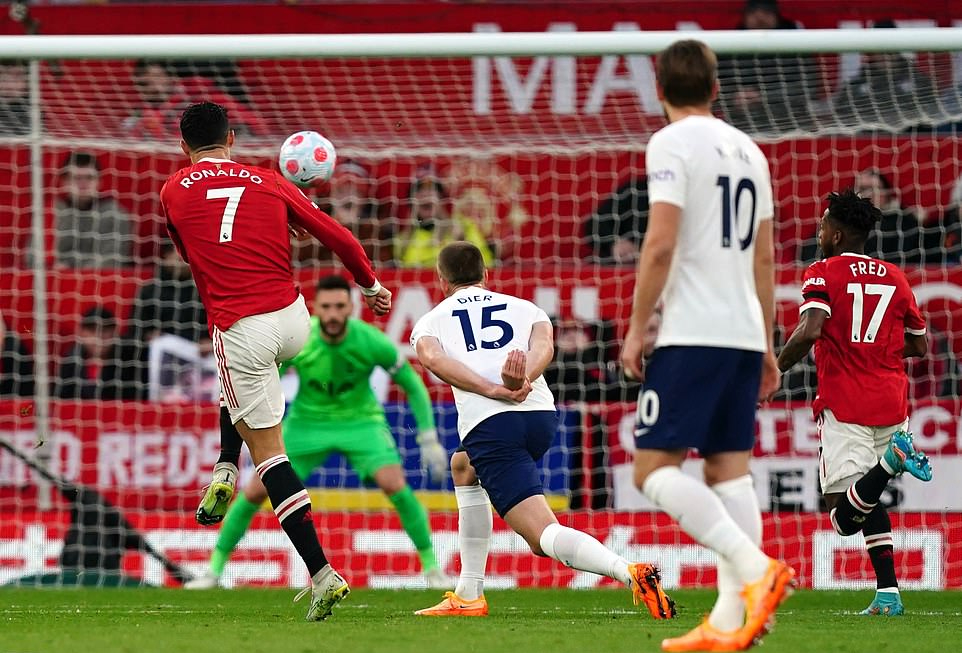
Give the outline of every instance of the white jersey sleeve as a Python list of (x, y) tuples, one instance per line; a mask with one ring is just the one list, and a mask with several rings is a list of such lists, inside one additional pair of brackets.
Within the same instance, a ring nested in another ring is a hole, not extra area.
[[(509, 352), (516, 349), (528, 351), (533, 324), (550, 321), (546, 313), (531, 302), (478, 287), (473, 286), (458, 290), (418, 321), (411, 333), (411, 345), (416, 346), (418, 340), (424, 337), (436, 337), (446, 355), (460, 362), (487, 380), (501, 384), (501, 370)], [(542, 376), (532, 381), (532, 391), (524, 402), (520, 404), (492, 399), (456, 388), (452, 389), (459, 416), (458, 429), (462, 440), (481, 421), (501, 412), (514, 411), (555, 410), (554, 399)]]
[(650, 138), (646, 153), (646, 162), (649, 205), (659, 202), (665, 202), (684, 209), (686, 205), (688, 178), (685, 162), (688, 154), (685, 150), (683, 143), (678, 143), (670, 132), (659, 131)]

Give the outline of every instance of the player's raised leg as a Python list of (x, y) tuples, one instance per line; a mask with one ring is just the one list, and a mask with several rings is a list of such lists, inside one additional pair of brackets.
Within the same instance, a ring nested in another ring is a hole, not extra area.
[[(911, 435), (899, 427), (877, 428), (839, 423), (829, 409), (821, 415), (820, 427), (827, 450), (823, 448), (822, 482), (833, 526), (840, 535), (847, 536), (861, 532), (876, 576), (877, 590), (874, 599), (862, 615), (901, 616), (904, 612), (894, 565), (894, 549), (889, 516), (880, 499), (891, 478), (907, 472), (924, 481), (932, 479), (932, 471), (927, 457), (914, 449)], [(856, 468), (866, 469), (879, 449), (883, 454), (869, 470), (852, 483), (850, 471)], [(876, 443), (880, 434), (884, 449)]]
[(621, 582), (632, 591), (635, 604), (643, 604), (656, 619), (672, 618), (675, 614), (674, 602), (661, 589), (659, 571), (646, 563), (632, 564), (587, 533), (561, 525), (548, 505), (535, 461), (541, 458), (550, 446), (557, 432), (557, 413), (544, 411), (500, 413), (482, 422), (465, 438), (464, 445), (483, 486), (487, 489), (494, 507), (512, 529), (522, 536), (536, 555), (550, 557), (572, 568), (605, 576)]
[(463, 449), (459, 449), (451, 458), (451, 470), (459, 513), (458, 530), (458, 539), (461, 562), (461, 571), (454, 591), (445, 593), (443, 600), (436, 605), (416, 612), (419, 616), (488, 616), (488, 604), (484, 594), (484, 580), (493, 522), (491, 504), (486, 492), (479, 483), (475, 471)]
[[(312, 601), (307, 614), (307, 620), (322, 620), (330, 616), (333, 606), (349, 594), (348, 584), (330, 566), (319, 543), (312, 518), (310, 497), (286, 455), (281, 430), (284, 402), (276, 362), (291, 359), (303, 346), (309, 332), (309, 315), (302, 297), (291, 305), (270, 314), (250, 316), (239, 321), (226, 332), (214, 329), (214, 342), (231, 417), (248, 447), (258, 475), (266, 489), (278, 521), (306, 565), (311, 578)], [(260, 343), (260, 347), (251, 350), (250, 342)]]
[(221, 454), (212, 471), (212, 479), (195, 513), (195, 520), (202, 525), (210, 525), (218, 523), (223, 520), (235, 491), (238, 474), (238, 463), (243, 440), (232, 421), (226, 403), (222, 397), (220, 411)]

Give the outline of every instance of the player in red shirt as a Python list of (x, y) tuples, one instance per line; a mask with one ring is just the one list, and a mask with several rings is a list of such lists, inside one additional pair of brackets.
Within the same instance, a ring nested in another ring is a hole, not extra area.
[(234, 138), (225, 108), (209, 101), (188, 106), (180, 120), (181, 147), (192, 163), (168, 178), (160, 194), (171, 239), (190, 267), (208, 317), (225, 407), (221, 411), (222, 452), (212, 482), (196, 514), (203, 525), (220, 522), (234, 492), (241, 439), (246, 442), (257, 471), (266, 488), (279, 521), (305, 563), (312, 578), (312, 600), (307, 619), (323, 620), (350, 591), (344, 579), (330, 566), (319, 544), (310, 512), (310, 498), (284, 452), (280, 424), (285, 404), (277, 368), (279, 363), (294, 357), (308, 340), (310, 315), (294, 280), (291, 262), (289, 226), (307, 231), (339, 256), (361, 287), (366, 303), (379, 316), (390, 311), (392, 294), (378, 283), (363, 248), (348, 230), (317, 208), (303, 193), (276, 172), (229, 160)]
[(780, 371), (788, 370), (815, 346), (818, 388), (813, 408), (820, 435), (820, 487), (830, 511), (832, 524), (841, 535), (853, 535), (861, 531), (877, 578), (877, 596), (862, 614), (901, 615), (903, 610), (894, 568), (891, 525), (886, 508), (878, 502), (890, 479), (905, 472), (926, 482), (933, 477), (927, 457), (915, 450), (908, 432), (907, 379), (902, 358), (926, 354), (925, 323), (904, 273), (897, 266), (864, 255), (865, 242), (882, 213), (868, 200), (849, 190), (828, 196), (828, 207), (819, 225), (818, 240), (825, 259), (810, 266), (804, 276), (799, 324), (777, 359)]

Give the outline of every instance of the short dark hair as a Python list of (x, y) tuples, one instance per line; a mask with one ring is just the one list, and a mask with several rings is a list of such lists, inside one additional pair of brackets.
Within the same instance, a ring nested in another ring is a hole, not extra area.
[(103, 330), (110, 329), (115, 329), (117, 326), (117, 322), (113, 313), (109, 310), (102, 306), (97, 305), (90, 308), (83, 313), (80, 323), (81, 328), (99, 329)]
[(828, 208), (828, 217), (841, 229), (854, 238), (860, 240), (864, 243), (877, 222), (881, 221), (882, 215), (881, 210), (873, 205), (870, 199), (861, 197), (852, 187), (839, 193), (832, 193), (827, 196)]
[(319, 279), (314, 290), (317, 292), (327, 290), (343, 290), (350, 293), (351, 287), (348, 281), (340, 275), (332, 274)]
[(444, 246), (438, 254), (438, 268), (441, 275), (447, 282), (455, 286), (475, 284), (484, 281), (485, 266), (482, 253), (478, 247), (466, 241), (457, 241)]
[(158, 67), (164, 70), (165, 73), (170, 74), (170, 66), (168, 61), (156, 59), (142, 58), (135, 60), (132, 71), (134, 76), (139, 76), (145, 73), (148, 68), (152, 66)]
[(226, 145), (230, 129), (227, 109), (219, 104), (206, 101), (189, 105), (183, 113), (180, 122), (180, 129), (182, 137), (190, 149), (195, 151), (202, 148), (218, 145)]
[(710, 103), (717, 77), (717, 58), (712, 50), (703, 42), (691, 38), (675, 42), (658, 55), (656, 67), (657, 80), (662, 89), (666, 101), (675, 107), (697, 106)]
[(85, 151), (72, 151), (65, 156), (62, 163), (60, 173), (65, 175), (67, 167), (94, 168), (99, 172), (101, 169), (97, 157), (92, 153)]

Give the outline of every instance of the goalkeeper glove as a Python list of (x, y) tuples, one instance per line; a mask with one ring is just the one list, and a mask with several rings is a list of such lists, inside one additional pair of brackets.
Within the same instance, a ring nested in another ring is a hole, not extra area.
[(436, 430), (432, 429), (418, 433), (417, 442), (420, 448), (422, 467), (426, 469), (431, 479), (438, 483), (442, 483), (446, 476), (449, 465), (448, 453), (440, 443)]

